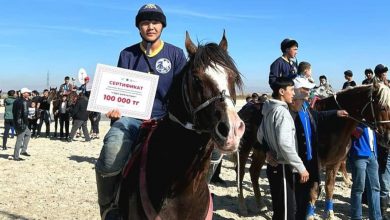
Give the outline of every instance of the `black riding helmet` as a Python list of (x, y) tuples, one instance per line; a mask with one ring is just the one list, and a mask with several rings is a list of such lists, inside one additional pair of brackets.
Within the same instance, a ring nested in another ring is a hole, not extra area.
[(135, 24), (138, 29), (139, 22), (146, 20), (151, 20), (160, 21), (165, 29), (166, 25), (166, 17), (163, 12), (161, 8), (158, 5), (154, 4), (145, 4), (147, 5), (143, 5), (139, 10), (135, 20)]
[(286, 52), (287, 49), (292, 47), (294, 46), (298, 47), (298, 42), (295, 40), (288, 38), (284, 39), (281, 43), (281, 50), (283, 53)]

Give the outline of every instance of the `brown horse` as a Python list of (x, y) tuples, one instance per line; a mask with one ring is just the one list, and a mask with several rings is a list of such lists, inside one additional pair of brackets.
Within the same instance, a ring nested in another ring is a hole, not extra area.
[[(210, 160), (210, 156), (213, 146), (226, 154), (237, 150), (241, 136), (244, 132), (245, 126), (234, 109), (234, 104), (236, 95), (235, 86), (241, 87), (241, 77), (233, 61), (227, 52), (227, 42), (224, 34), (219, 45), (214, 43), (196, 46), (192, 42), (187, 32), (185, 43), (189, 56), (189, 60), (180, 74), (175, 78), (168, 96), (168, 115), (162, 119), (149, 135), (145, 144), (141, 148), (141, 157), (137, 159), (129, 173), (122, 183), (119, 201), (119, 207), (125, 219), (206, 219), (210, 219), (212, 208), (206, 176)], [(211, 140), (213, 144), (206, 144)]]
[(57, 135), (57, 131), (59, 119), (59, 114), (57, 114), (58, 106), (59, 106), (59, 102), (61, 102), (61, 96), (59, 91), (57, 91), (57, 87), (50, 87), (49, 92), (48, 99), (52, 104), (52, 112), (54, 120), (54, 137), (58, 136)]
[[(332, 201), (336, 174), (341, 164), (345, 159), (349, 150), (350, 142), (350, 135), (359, 123), (363, 123), (372, 128), (377, 132), (378, 144), (385, 146), (389, 146), (390, 134), (390, 91), (389, 87), (375, 82), (374, 84), (356, 87), (342, 91), (333, 96), (317, 101), (315, 108), (319, 110), (346, 109), (350, 115), (349, 119), (335, 118), (318, 124), (318, 149), (320, 162), (323, 167), (326, 167), (326, 179), (325, 183), (326, 199), (326, 205), (325, 210), (328, 219), (334, 219), (333, 205)], [(255, 148), (253, 152), (251, 167), (250, 171), (252, 184), (258, 186), (258, 179), (261, 168), (265, 161), (265, 156), (264, 152)], [(318, 189), (313, 188), (311, 192), (311, 203), (313, 206), (318, 196)], [(254, 187), (255, 194), (259, 207), (262, 207), (261, 197), (260, 192), (258, 187)], [(242, 196), (239, 196), (239, 207), (243, 214), (246, 212), (245, 203)], [(239, 148), (247, 152), (250, 151), (254, 143), (250, 146), (242, 146)], [(240, 164), (244, 165), (239, 169), (243, 170), (247, 157), (245, 158), (240, 158)], [(250, 153), (239, 153), (244, 156)], [(244, 133), (243, 143), (246, 135)], [(314, 219), (314, 216), (309, 217)]]

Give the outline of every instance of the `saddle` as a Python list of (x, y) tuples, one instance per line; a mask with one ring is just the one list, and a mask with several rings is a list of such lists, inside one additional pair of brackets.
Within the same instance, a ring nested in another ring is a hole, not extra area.
[(136, 169), (136, 168), (135, 164), (139, 164), (141, 159), (141, 154), (142, 150), (144, 147), (148, 147), (149, 143), (149, 139), (151, 135), (151, 134), (157, 126), (159, 121), (155, 120), (147, 120), (149, 121), (144, 121), (141, 125), (140, 129), (139, 136), (136, 143), (132, 146), (133, 154), (126, 163), (122, 172), (122, 179), (125, 179), (129, 174), (132, 170)]

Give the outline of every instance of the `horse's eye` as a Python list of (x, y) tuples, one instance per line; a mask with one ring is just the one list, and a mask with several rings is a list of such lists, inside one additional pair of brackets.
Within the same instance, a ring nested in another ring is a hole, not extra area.
[(194, 83), (198, 86), (202, 86), (200, 85), (202, 84), (200, 78), (196, 76), (194, 76), (193, 79), (194, 79)]

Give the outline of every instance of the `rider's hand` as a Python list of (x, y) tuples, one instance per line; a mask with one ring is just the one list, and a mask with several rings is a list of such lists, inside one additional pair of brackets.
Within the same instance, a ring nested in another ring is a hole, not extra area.
[(300, 183), (306, 183), (309, 179), (309, 174), (307, 170), (303, 171), (302, 173), (298, 173), (300, 174)]
[(337, 112), (337, 116), (340, 117), (348, 117), (349, 115), (347, 111), (343, 110), (338, 110)]
[(106, 117), (110, 118), (108, 119), (115, 119), (113, 120), (118, 119), (121, 117), (121, 111), (120, 113), (119, 109), (114, 109), (106, 113)]

